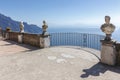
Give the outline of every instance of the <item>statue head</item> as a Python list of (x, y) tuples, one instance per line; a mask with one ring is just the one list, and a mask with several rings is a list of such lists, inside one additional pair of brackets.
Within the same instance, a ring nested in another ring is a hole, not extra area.
[(46, 21), (44, 19), (43, 22), (44, 26), (46, 23)]
[(21, 21), (20, 24), (23, 25), (23, 21)]
[(110, 16), (105, 16), (105, 20), (106, 24), (109, 24), (110, 22), (110, 18), (111, 20)]

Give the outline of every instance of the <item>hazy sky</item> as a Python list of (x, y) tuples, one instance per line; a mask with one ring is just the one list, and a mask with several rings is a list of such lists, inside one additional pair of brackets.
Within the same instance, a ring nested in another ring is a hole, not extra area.
[(83, 26), (81, 25), (95, 26), (102, 25), (100, 24), (104, 23), (104, 16), (106, 15), (110, 15), (112, 20), (111, 19), (111, 23), (113, 23), (117, 26), (120, 26), (120, 0), (0, 0), (0, 13), (5, 14), (3, 15), (9, 16), (13, 19), (19, 21), (24, 21), (29, 23), (30, 24), (36, 24), (40, 26), (42, 25), (42, 20), (46, 20), (51, 27), (54, 26), (70, 26)]

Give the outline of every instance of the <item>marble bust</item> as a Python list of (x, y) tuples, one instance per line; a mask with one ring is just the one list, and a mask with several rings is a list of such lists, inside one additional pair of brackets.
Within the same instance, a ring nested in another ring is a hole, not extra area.
[(111, 23), (110, 22), (110, 18), (111, 20), (110, 16), (105, 16), (105, 23), (101, 25), (101, 29), (103, 33), (104, 32), (106, 35), (105, 39), (106, 41), (110, 41), (111, 39), (111, 35), (114, 31), (115, 30), (115, 26)]
[(43, 21), (42, 30), (42, 32), (43, 30), (42, 35), (45, 35), (46, 30), (47, 32), (48, 24), (47, 26), (46, 21)]
[(20, 32), (24, 32), (24, 25), (22, 21), (20, 23)]

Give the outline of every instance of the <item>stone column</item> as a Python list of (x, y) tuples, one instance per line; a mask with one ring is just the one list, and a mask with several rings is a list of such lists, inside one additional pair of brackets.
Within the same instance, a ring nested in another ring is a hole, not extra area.
[(9, 39), (9, 33), (11, 30), (11, 28), (9, 27), (6, 28), (5, 39)]
[(21, 32), (18, 36), (18, 43), (22, 43), (23, 41), (23, 34)]
[(40, 47), (45, 48), (51, 47), (50, 46), (50, 36), (46, 31), (44, 35), (41, 35), (40, 40)]
[(116, 55), (117, 55), (115, 47), (115, 41), (110, 40), (112, 41), (101, 40), (101, 45), (102, 43), (101, 50), (101, 62), (105, 64), (111, 65), (115, 65), (116, 63)]
[(6, 32), (5, 37), (6, 40), (9, 39), (9, 35), (8, 32)]
[(45, 38), (44, 36), (44, 48), (46, 48), (50, 47), (50, 39), (48, 34)]

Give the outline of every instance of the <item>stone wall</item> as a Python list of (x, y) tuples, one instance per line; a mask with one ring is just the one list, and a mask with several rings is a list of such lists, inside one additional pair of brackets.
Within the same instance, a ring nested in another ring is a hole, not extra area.
[(35, 34), (31, 34), (25, 33), (23, 35), (23, 43), (25, 44), (29, 44), (35, 46), (40, 47), (40, 35)]
[(20, 35), (20, 33), (16, 32), (9, 32), (8, 35), (9, 36), (8, 39), (14, 41), (18, 42), (18, 35)]
[[(46, 35), (45, 37), (40, 34), (34, 34), (26, 33), (12, 32), (7, 32), (6, 34), (8, 35), (7, 39), (9, 40), (16, 41), (16, 42), (30, 45), (35, 46), (40, 48), (44, 48), (46, 43), (44, 42), (46, 41), (44, 41), (47, 36), (49, 36), (50, 35)], [(50, 37), (48, 37), (48, 38), (49, 38)], [(49, 46), (50, 46), (50, 45), (49, 44)]]

